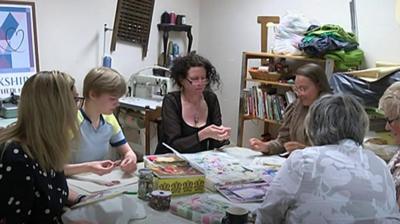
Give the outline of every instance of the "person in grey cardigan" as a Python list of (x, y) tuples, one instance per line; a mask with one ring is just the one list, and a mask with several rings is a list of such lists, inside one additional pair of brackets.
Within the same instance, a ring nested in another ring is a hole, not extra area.
[(266, 142), (264, 142), (256, 138), (251, 138), (249, 142), (251, 149), (270, 155), (282, 153), (287, 151), (290, 152), (296, 149), (301, 149), (310, 144), (305, 133), (303, 121), (312, 103), (321, 96), (331, 92), (327, 78), (327, 77), (323, 69), (317, 64), (310, 63), (299, 67), (295, 72), (295, 84), (293, 89), (297, 96), (297, 100), (291, 104), (287, 106), (284, 114), (282, 126), (280, 127), (278, 135), (276, 139)]

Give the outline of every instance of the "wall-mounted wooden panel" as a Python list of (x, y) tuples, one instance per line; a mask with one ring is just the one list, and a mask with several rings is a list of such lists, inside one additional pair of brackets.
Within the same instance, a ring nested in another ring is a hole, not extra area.
[(117, 40), (138, 44), (142, 46), (142, 58), (146, 57), (152, 18), (154, 6), (154, 0), (118, 0), (117, 9), (115, 18), (112, 38), (111, 45), (111, 51), (115, 51), (116, 45)]

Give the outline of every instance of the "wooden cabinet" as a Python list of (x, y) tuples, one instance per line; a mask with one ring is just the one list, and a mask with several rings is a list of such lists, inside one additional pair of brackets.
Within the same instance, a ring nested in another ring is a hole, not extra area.
[[(238, 131), (237, 146), (243, 146), (244, 122), (250, 120), (259, 120), (263, 121), (265, 125), (264, 132), (268, 132), (269, 125), (280, 125), (282, 119), (270, 119), (270, 116), (263, 116), (246, 115), (245, 113), (246, 95), (245, 97), (246, 88), (248, 88), (250, 82), (256, 85), (260, 85), (265, 86), (262, 88), (274, 88), (278, 89), (282, 93), (291, 90), (292, 84), (286, 82), (276, 81), (268, 81), (256, 79), (251, 78), (249, 74), (249, 60), (256, 60), (260, 61), (260, 64), (266, 64), (261, 62), (269, 61), (270, 64), (274, 64), (274, 62), (282, 59), (299, 64), (312, 63), (320, 64), (321, 66), (325, 67), (325, 71), (329, 78), (333, 71), (334, 64), (332, 60), (319, 59), (300, 56), (280, 55), (271, 53), (259, 52), (243, 52), (242, 57), (242, 67), (241, 74), (240, 95), (239, 113), (238, 126)], [(289, 70), (293, 71), (296, 69), (293, 67)], [(264, 113), (269, 109), (265, 108)], [(265, 100), (263, 105), (267, 105)], [(279, 109), (284, 110), (284, 107)]]

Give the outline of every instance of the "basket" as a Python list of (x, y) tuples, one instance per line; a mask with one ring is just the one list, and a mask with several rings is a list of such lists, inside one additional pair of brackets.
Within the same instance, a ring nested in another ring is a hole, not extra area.
[(249, 72), (253, 80), (254, 79), (269, 81), (277, 81), (280, 79), (281, 75), (281, 74), (276, 72), (260, 71), (257, 67), (253, 67), (249, 69)]

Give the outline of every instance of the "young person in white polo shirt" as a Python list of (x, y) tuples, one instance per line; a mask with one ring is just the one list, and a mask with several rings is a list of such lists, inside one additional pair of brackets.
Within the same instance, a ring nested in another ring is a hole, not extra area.
[[(67, 176), (85, 172), (92, 172), (101, 175), (111, 172), (114, 167), (119, 165), (123, 171), (130, 173), (135, 171), (137, 159), (135, 154), (127, 142), (120, 126), (116, 118), (113, 114), (114, 109), (119, 106), (119, 98), (125, 94), (126, 90), (126, 83), (123, 77), (114, 69), (103, 67), (99, 67), (91, 70), (86, 76), (84, 80), (83, 92), (84, 100), (82, 107), (78, 110), (78, 116), (80, 131), (80, 138), (73, 148), (73, 153), (71, 163), (65, 166), (65, 173)], [(108, 155), (110, 144), (113, 150), (117, 150), (121, 157), (121, 161), (104, 160), (107, 155)]]

